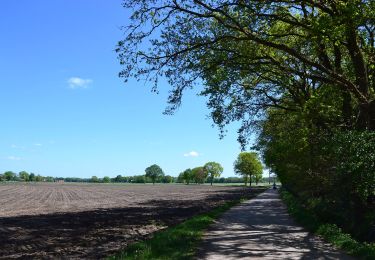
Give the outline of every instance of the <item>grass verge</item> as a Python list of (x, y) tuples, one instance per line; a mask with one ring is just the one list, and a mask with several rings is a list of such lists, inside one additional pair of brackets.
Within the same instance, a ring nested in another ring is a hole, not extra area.
[[(197, 247), (202, 238), (204, 230), (218, 218), (219, 216), (232, 207), (238, 204), (246, 198), (228, 202), (223, 205), (215, 208), (207, 213), (195, 216), (173, 227), (171, 227), (156, 233), (151, 239), (133, 244), (123, 251), (116, 255), (108, 258), (109, 259), (187, 259), (192, 259), (196, 252)], [(259, 193), (253, 195), (254, 198)], [(246, 199), (250, 199), (248, 196)]]
[(303, 207), (301, 203), (291, 194), (284, 190), (281, 193), (281, 195), (283, 200), (286, 204), (288, 208), (289, 213), (296, 219), (296, 221), (305, 227), (310, 231), (322, 237), (327, 241), (348, 254), (354, 256), (358, 257), (362, 259), (375, 259), (375, 244), (364, 243), (357, 241), (350, 236), (350, 234), (344, 233), (338, 226), (334, 224), (324, 223), (317, 218), (314, 213)]

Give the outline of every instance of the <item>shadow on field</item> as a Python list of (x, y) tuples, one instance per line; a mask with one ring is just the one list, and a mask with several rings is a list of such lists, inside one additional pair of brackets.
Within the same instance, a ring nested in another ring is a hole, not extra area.
[(0, 259), (19, 258), (42, 258), (46, 259), (59, 258), (77, 259), (88, 258), (102, 258), (115, 253), (130, 244), (148, 237), (154, 232), (168, 226), (174, 225), (192, 216), (209, 210), (227, 201), (244, 197), (251, 197), (262, 189), (231, 189), (223, 191), (216, 191), (204, 199), (200, 200), (189, 200), (189, 194), (186, 194), (186, 200), (175, 200), (169, 198), (164, 200), (151, 200), (141, 203), (137, 206), (120, 208), (101, 209), (89, 211), (69, 213), (60, 213), (44, 215), (8, 217), (0, 218)]

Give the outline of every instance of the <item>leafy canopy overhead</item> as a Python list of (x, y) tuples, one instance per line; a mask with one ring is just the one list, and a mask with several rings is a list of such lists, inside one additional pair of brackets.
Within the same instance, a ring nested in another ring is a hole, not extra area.
[(169, 97), (166, 113), (172, 113), (180, 105), (183, 91), (204, 82), (200, 93), (208, 97), (207, 105), (211, 110), (211, 117), (220, 128), (233, 121), (242, 121), (242, 126), (239, 130), (239, 140), (246, 144), (246, 136), (270, 107), (292, 112), (303, 109), (305, 102), (314, 97), (316, 91), (330, 86), (342, 92), (336, 97), (343, 102), (344, 117), (342, 123), (364, 129), (375, 129), (375, 104), (374, 100), (375, 84), (375, 55), (374, 40), (375, 2), (366, 0), (300, 1), (260, 1), (188, 0), (136, 1), (124, 0), (123, 6), (133, 10), (130, 25), (126, 27), (126, 37), (119, 42), (116, 50), (120, 61), (124, 68), (119, 75), (126, 79), (131, 77), (153, 81), (156, 92), (159, 77), (166, 77), (172, 87)]

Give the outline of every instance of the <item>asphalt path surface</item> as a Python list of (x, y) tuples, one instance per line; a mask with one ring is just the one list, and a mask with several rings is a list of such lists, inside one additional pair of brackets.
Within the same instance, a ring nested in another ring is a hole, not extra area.
[(286, 207), (280, 198), (278, 191), (269, 189), (255, 198), (245, 202), (229, 210), (208, 229), (204, 236), (203, 241), (197, 255), (197, 259), (223, 259), (227, 260), (232, 259), (355, 259), (346, 255), (335, 248), (318, 237), (308, 232), (303, 228), (294, 222), (288, 213)]

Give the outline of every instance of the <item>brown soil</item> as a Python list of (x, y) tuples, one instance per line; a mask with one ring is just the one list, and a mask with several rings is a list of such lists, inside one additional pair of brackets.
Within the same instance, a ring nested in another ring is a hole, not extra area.
[(94, 259), (103, 258), (117, 252), (133, 242), (148, 238), (153, 232), (178, 223), (192, 216), (206, 211), (227, 201), (245, 196), (250, 197), (261, 190), (236, 187), (191, 185), (120, 185), (68, 184), (43, 183), (39, 184), (16, 184), (0, 185), (0, 259), (23, 258), (53, 259), (57, 258), (76, 259)]

